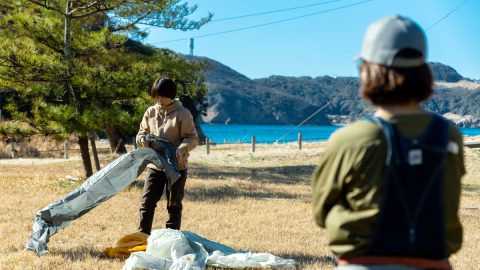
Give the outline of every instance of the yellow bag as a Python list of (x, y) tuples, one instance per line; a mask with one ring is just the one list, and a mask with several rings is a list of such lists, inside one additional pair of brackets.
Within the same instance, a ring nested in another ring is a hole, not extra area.
[(149, 235), (141, 232), (137, 232), (135, 233), (129, 234), (122, 237), (117, 241), (116, 246), (112, 247), (108, 247), (103, 251), (106, 256), (113, 258), (119, 258), (124, 259), (129, 257), (132, 252), (145, 251), (147, 246), (147, 239)]

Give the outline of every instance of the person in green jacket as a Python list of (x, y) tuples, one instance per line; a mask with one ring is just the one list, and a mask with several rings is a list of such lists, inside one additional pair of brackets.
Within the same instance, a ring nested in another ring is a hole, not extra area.
[(312, 203), (314, 219), (320, 227), (326, 228), (329, 239), (329, 246), (337, 259), (337, 269), (450, 269), (449, 256), (460, 249), (462, 241), (462, 228), (458, 215), (461, 187), (461, 177), (465, 174), (462, 135), (454, 125), (441, 117), (423, 109), (420, 103), (428, 99), (433, 93), (433, 76), (426, 61), (427, 47), (425, 34), (418, 24), (408, 18), (400, 16), (393, 16), (380, 19), (369, 26), (364, 37), (360, 58), (361, 96), (376, 106), (375, 116), (354, 123), (340, 129), (330, 137), (320, 161), (312, 177)]

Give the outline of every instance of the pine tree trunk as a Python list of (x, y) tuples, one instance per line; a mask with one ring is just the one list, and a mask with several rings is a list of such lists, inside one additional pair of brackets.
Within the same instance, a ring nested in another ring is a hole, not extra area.
[(85, 134), (83, 134), (79, 136), (78, 143), (80, 147), (80, 150), (84, 168), (85, 175), (86, 177), (90, 177), (93, 173), (91, 161), (89, 153), (88, 140), (88, 136)]
[(72, 27), (72, 20), (70, 16), (71, 11), (73, 6), (73, 1), (69, 0), (71, 1), (67, 1), (65, 9), (64, 28), (64, 48), (63, 55), (66, 66), (66, 79), (65, 84), (66, 90), (69, 94), (69, 100), (75, 104), (77, 114), (81, 114), (82, 110), (80, 102), (78, 93), (74, 91), (72, 83), (72, 79), (74, 70), (74, 65), (72, 57), (72, 33), (71, 35)]
[(117, 153), (127, 153), (127, 151), (125, 145), (125, 139), (123, 139), (120, 133), (116, 128), (109, 124), (106, 124), (105, 128), (105, 132), (108, 138), (110, 147), (112, 153), (114, 153), (116, 149), (118, 149)]
[(96, 171), (98, 171), (102, 168), (100, 168), (100, 164), (98, 156), (98, 153), (96, 147), (95, 137), (93, 131), (90, 135), (89, 140), (90, 138), (90, 143), (92, 150), (92, 154), (94, 159)]
[(197, 117), (197, 119), (194, 120), (194, 124), (198, 135), (199, 137), (199, 143), (203, 145), (204, 144), (206, 143), (206, 136), (203, 131)]
[(199, 137), (199, 143), (201, 144), (205, 144), (206, 142), (206, 137), (200, 125), (198, 120), (200, 116), (200, 115), (197, 109), (194, 101), (189, 95), (186, 91), (185, 85), (183, 85), (183, 93), (181, 97), (180, 96), (180, 100), (185, 108), (189, 110), (192, 115), (194, 123), (197, 133)]
[[(69, 103), (75, 105), (76, 111), (77, 116), (82, 115), (83, 111), (83, 107), (80, 98), (79, 94), (74, 90), (72, 80), (74, 72), (74, 65), (72, 57), (72, 37), (71, 33), (72, 29), (72, 23), (71, 12), (73, 8), (73, 0), (68, 0), (65, 5), (64, 30), (64, 48), (63, 55), (66, 66), (66, 71), (65, 90), (69, 98)], [(88, 177), (93, 174), (88, 144), (88, 138), (87, 134), (83, 134), (79, 136), (78, 143), (80, 147), (81, 154), (84, 167), (85, 176)]]

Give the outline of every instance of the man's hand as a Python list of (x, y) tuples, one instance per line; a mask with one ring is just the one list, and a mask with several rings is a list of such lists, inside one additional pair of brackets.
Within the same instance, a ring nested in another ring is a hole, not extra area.
[(179, 148), (177, 148), (176, 151), (176, 157), (178, 162), (181, 163), (183, 161), (184, 157), (184, 151), (183, 151)]
[(144, 147), (148, 147), (150, 146), (150, 142), (146, 141), (145, 138), (142, 138), (140, 141), (141, 146)]

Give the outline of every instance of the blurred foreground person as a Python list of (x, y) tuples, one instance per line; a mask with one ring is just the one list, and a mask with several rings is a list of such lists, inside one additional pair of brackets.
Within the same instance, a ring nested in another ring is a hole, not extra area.
[(423, 30), (412, 20), (398, 15), (381, 19), (369, 26), (365, 35), (360, 56), (361, 95), (376, 107), (376, 114), (347, 126), (334, 133), (329, 140), (320, 162), (312, 177), (312, 200), (314, 217), (317, 224), (327, 229), (330, 248), (337, 258), (337, 269), (451, 269), (448, 257), (460, 249), (462, 241), (462, 229), (458, 215), (462, 177), (465, 172), (463, 157), (462, 135), (454, 125), (440, 116), (424, 110), (419, 104), (431, 97), (433, 84), (432, 74), (426, 62), (426, 39)]
[(165, 172), (156, 168), (153, 164), (149, 164), (141, 202), (139, 231), (148, 234), (151, 232), (155, 209), (165, 189), (165, 193), (167, 198), (167, 209), (169, 217), (166, 223), (166, 228), (179, 230), (181, 225), (182, 211), (182, 202), (184, 195), (184, 188), (187, 176), (187, 167), (189, 152), (197, 146), (198, 142), (198, 136), (194, 126), (193, 118), (189, 110), (183, 107), (181, 102), (176, 98), (177, 88), (175, 82), (168, 78), (159, 77), (154, 83), (149, 94), (156, 100), (156, 104), (148, 108), (144, 115), (136, 138), (137, 144), (144, 147), (148, 147), (149, 143), (146, 139), (147, 134), (153, 134), (177, 147), (176, 156), (181, 177), (168, 189), (168, 181)]

